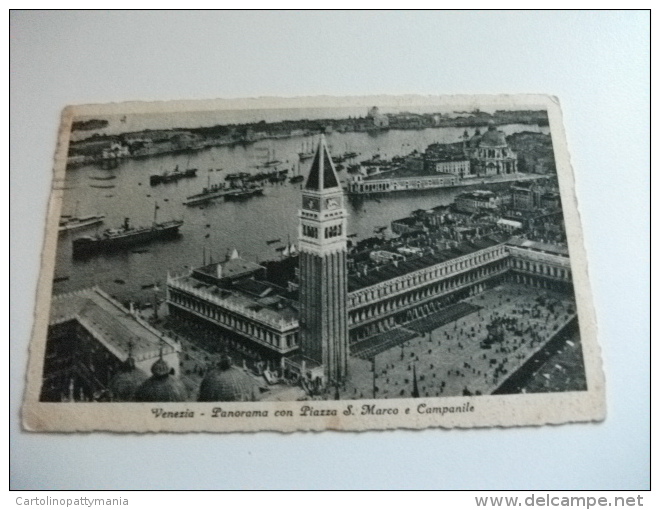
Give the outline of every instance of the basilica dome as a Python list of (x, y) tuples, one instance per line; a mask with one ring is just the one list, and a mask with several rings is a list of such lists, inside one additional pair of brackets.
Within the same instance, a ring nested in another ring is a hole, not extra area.
[(135, 401), (140, 402), (182, 402), (188, 400), (188, 392), (184, 384), (179, 378), (172, 374), (170, 368), (161, 356), (152, 366), (152, 376), (139, 386), (135, 393)]
[(503, 132), (498, 130), (494, 124), (489, 124), (488, 130), (482, 135), (478, 145), (481, 147), (503, 147), (507, 146), (506, 138)]
[(214, 402), (221, 401), (230, 402), (253, 401), (257, 400), (259, 392), (256, 382), (243, 370), (232, 365), (231, 360), (228, 356), (223, 356), (218, 364), (212, 369), (208, 373), (201, 383), (198, 400), (202, 402)]
[(142, 370), (136, 367), (134, 359), (130, 355), (122, 365), (118, 373), (113, 376), (109, 384), (109, 388), (113, 401), (129, 402), (134, 400), (137, 388), (148, 379), (148, 375)]

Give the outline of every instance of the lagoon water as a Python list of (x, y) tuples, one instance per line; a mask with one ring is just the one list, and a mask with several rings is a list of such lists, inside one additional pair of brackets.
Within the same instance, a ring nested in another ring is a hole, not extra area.
[[(54, 294), (97, 285), (122, 301), (148, 302), (154, 300), (154, 290), (142, 287), (157, 283), (157, 294), (162, 300), (167, 272), (178, 273), (225, 256), (228, 250), (236, 248), (242, 257), (254, 261), (277, 259), (280, 255), (276, 248), (297, 241), (298, 210), (301, 203), (301, 183), (266, 184), (264, 195), (237, 202), (225, 201), (221, 198), (200, 206), (190, 207), (182, 205), (186, 197), (199, 192), (208, 183), (223, 182), (228, 173), (243, 172), (256, 173), (269, 154), (281, 161), (280, 169), (289, 169), (292, 176), (297, 169), (298, 153), (312, 139), (299, 137), (261, 141), (247, 146), (215, 147), (188, 154), (162, 155), (144, 159), (123, 160), (116, 168), (106, 169), (94, 164), (67, 170), (62, 213), (82, 215), (101, 213), (106, 216), (102, 225), (60, 233), (57, 250), (55, 277), (69, 279), (54, 283)], [(423, 152), (430, 143), (450, 143), (460, 141), (464, 128), (430, 128), (423, 130), (389, 131), (377, 134), (359, 133), (333, 133), (326, 136), (332, 154), (340, 155), (350, 150), (359, 153), (357, 161), (369, 159), (376, 153), (387, 159), (417, 150)], [(352, 198), (348, 200), (349, 234), (355, 234), (358, 240), (371, 236), (376, 226), (390, 226), (391, 221), (408, 216), (414, 210), (450, 203), (461, 190), (454, 188), (382, 196), (377, 199)], [(134, 226), (150, 225), (153, 220), (156, 202), (159, 206), (157, 220), (182, 219), (184, 223), (178, 239), (158, 241), (121, 252), (97, 255), (84, 259), (72, 259), (72, 239), (108, 228), (118, 228), (127, 217)], [(179, 169), (198, 168), (197, 177), (150, 187), (150, 174), (173, 170), (178, 165)], [(549, 128), (527, 125), (499, 126), (507, 135), (519, 131), (549, 132)], [(306, 176), (312, 159), (300, 163), (300, 173)], [(110, 175), (116, 178), (109, 180), (95, 180)], [(346, 179), (346, 171), (341, 171), (339, 179)], [(280, 238), (282, 243), (265, 243)], [(91, 187), (100, 185), (114, 188)]]

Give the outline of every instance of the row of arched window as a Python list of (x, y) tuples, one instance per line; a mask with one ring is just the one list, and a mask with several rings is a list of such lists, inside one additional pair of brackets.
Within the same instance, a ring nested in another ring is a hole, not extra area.
[(396, 280), (375, 285), (372, 289), (367, 288), (356, 292), (349, 297), (349, 307), (356, 307), (362, 304), (372, 303), (373, 301), (420, 284), (426, 283), (436, 279), (451, 275), (457, 272), (476, 267), (480, 265), (488, 263), (505, 254), (504, 246), (500, 246), (495, 249), (478, 253), (461, 260), (457, 260), (432, 267)]
[(174, 304), (181, 306), (220, 324), (221, 326), (226, 327), (246, 335), (263, 344), (267, 344), (277, 349), (292, 347), (298, 345), (299, 340), (297, 332), (287, 333), (280, 334), (269, 330), (252, 321), (238, 317), (225, 311), (218, 307), (197, 299), (192, 298), (185, 294), (176, 292), (170, 292), (170, 301)]

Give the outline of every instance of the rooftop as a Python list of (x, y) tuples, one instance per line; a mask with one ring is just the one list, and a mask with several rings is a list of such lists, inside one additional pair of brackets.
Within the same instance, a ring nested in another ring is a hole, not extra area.
[(230, 288), (222, 288), (217, 285), (200, 281), (191, 275), (178, 277), (168, 283), (172, 285), (186, 288), (191, 291), (202, 294), (219, 302), (227, 309), (250, 313), (256, 319), (268, 323), (290, 322), (298, 319), (298, 314), (295, 304), (281, 294), (279, 288), (266, 282), (254, 280), (244, 280)]
[(237, 257), (229, 260), (217, 263), (213, 263), (194, 269), (199, 273), (216, 278), (218, 277), (218, 267), (220, 265), (222, 278), (234, 279), (249, 275), (257, 271), (265, 269), (264, 267), (256, 263)]
[(441, 263), (462, 256), (502, 243), (504, 239), (493, 236), (473, 240), (456, 244), (454, 247), (425, 254), (421, 256), (411, 257), (404, 261), (396, 263), (390, 263), (374, 268), (370, 268), (366, 274), (355, 274), (349, 275), (348, 282), (348, 288), (349, 292), (355, 291), (369, 286)]
[(152, 357), (158, 353), (162, 345), (165, 353), (178, 350), (177, 344), (128, 310), (98, 287), (94, 287), (70, 293), (53, 296), (50, 314), (50, 325), (58, 324), (72, 320), (76, 320), (93, 334), (103, 345), (120, 359), (125, 361), (130, 350), (134, 358), (138, 360)]
[(559, 255), (568, 257), (569, 253), (567, 247), (563, 245), (538, 242), (517, 237), (513, 237), (506, 243), (509, 245), (541, 252)]
[(403, 167), (397, 167), (392, 170), (374, 174), (364, 177), (364, 181), (384, 179), (400, 179), (423, 178), (451, 177), (455, 177), (455, 175), (450, 173), (432, 171), (421, 169), (414, 169)]

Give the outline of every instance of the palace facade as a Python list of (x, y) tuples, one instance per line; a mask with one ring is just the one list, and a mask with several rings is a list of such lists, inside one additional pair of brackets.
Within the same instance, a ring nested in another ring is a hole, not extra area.
[(429, 249), (396, 253), (381, 249), (370, 258), (374, 265), (352, 264), (346, 246), (346, 212), (343, 202), (344, 198), (326, 144), (321, 140), (308, 179), (302, 191), (303, 201), (299, 216), (299, 246), (298, 267), (286, 286), (276, 286), (266, 274), (263, 266), (245, 261), (238, 257), (178, 276), (167, 276), (168, 302), (172, 314), (214, 326), (228, 332), (250, 352), (280, 362), (312, 379), (337, 382), (345, 378), (348, 355), (357, 352), (364, 341), (373, 338), (377, 344), (381, 335), (416, 320), (433, 315), (469, 296), (477, 294), (504, 281), (514, 281), (543, 288), (572, 291), (570, 264), (566, 247), (493, 234), (462, 241), (439, 242)]

